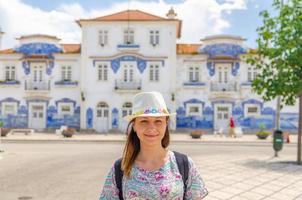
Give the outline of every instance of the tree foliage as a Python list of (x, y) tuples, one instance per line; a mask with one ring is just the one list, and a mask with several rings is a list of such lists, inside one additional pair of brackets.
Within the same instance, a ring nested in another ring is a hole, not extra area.
[(248, 57), (247, 62), (257, 68), (258, 74), (252, 85), (257, 94), (262, 95), (264, 100), (267, 101), (271, 100), (280, 95), (283, 104), (292, 105), (294, 104), (297, 97), (302, 91), (302, 0), (291, 0), (284, 4), (282, 0), (273, 0), (273, 8), (277, 11), (274, 16), (267, 11), (263, 11), (259, 14), (263, 19), (263, 25), (257, 29), (258, 35), (257, 42), (258, 46), (256, 54)]

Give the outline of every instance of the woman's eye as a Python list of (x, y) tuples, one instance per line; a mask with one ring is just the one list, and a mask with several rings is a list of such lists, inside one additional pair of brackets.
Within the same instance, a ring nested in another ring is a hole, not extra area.
[(156, 123), (157, 124), (162, 124), (162, 121), (161, 120), (157, 120)]
[(139, 122), (141, 123), (147, 123), (147, 121), (146, 120), (142, 120), (142, 121)]

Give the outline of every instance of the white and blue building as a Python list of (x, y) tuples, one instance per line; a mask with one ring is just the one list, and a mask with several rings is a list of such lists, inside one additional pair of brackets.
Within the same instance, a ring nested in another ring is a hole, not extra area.
[[(257, 70), (245, 62), (245, 56), (252, 54), (254, 50), (245, 46), (245, 39), (236, 36), (224, 35), (209, 36), (194, 44), (178, 44), (177, 39), (181, 38), (181, 31), (182, 21), (177, 19), (172, 8), (165, 18), (157, 16), (137, 10), (129, 10), (92, 19), (81, 19), (77, 21), (82, 31), (82, 40), (80, 44), (64, 44), (55, 36), (38, 34), (21, 36), (17, 47), (0, 50), (0, 120), (4, 122), (4, 126), (12, 128), (55, 129), (63, 125), (80, 129), (91, 129), (101, 132), (125, 130), (127, 122), (123, 120), (123, 116), (130, 114), (132, 106), (131, 102), (133, 95), (139, 92), (156, 90), (163, 94), (171, 112), (177, 112), (176, 120), (170, 124), (173, 129), (187, 129), (198, 128), (210, 130), (228, 126), (229, 118), (233, 116), (237, 125), (248, 131), (258, 130), (260, 124), (265, 124), (266, 128), (274, 128), (276, 115), (276, 101), (266, 102), (252, 91), (251, 83), (257, 74)], [(281, 128), (294, 131), (298, 128), (298, 117), (297, 106), (286, 106), (281, 112)], [(4, 37), (2, 31), (0, 37)]]

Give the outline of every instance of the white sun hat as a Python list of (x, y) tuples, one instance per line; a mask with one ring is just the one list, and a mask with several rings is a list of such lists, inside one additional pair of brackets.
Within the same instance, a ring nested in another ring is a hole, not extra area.
[(128, 115), (123, 118), (127, 120), (128, 121), (130, 121), (137, 117), (154, 117), (169, 116), (176, 115), (176, 113), (169, 113), (165, 102), (163, 97), (161, 93), (154, 91), (152, 92), (142, 92), (135, 95), (132, 102), (133, 102), (132, 113), (131, 115)]

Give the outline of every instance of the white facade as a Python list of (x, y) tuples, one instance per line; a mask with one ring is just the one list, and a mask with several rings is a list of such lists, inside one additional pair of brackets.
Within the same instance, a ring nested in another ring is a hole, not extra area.
[[(178, 112), (176, 123), (171, 123), (171, 128), (201, 128), (208, 129), (227, 128), (230, 117), (234, 116), (236, 123), (246, 129), (257, 129), (260, 123), (264, 123), (268, 128), (273, 128), (275, 119), (275, 102), (268, 102), (264, 103), (262, 99), (251, 91), (251, 82), (257, 73), (255, 69), (244, 62), (244, 56), (248, 53), (248, 49), (244, 45), (244, 38), (223, 35), (204, 38), (201, 45), (177, 44), (176, 41), (180, 36), (181, 21), (173, 18), (163, 18), (137, 11), (126, 11), (94, 19), (77, 21), (82, 30), (82, 41), (80, 45), (60, 44), (59, 39), (53, 36), (41, 35), (24, 36), (20, 38), (20, 44), (17, 48), (0, 51), (0, 118), (7, 127), (28, 127), (38, 129), (57, 128), (63, 125), (84, 129), (93, 129), (99, 132), (106, 132), (110, 130), (126, 130), (127, 122), (123, 120), (123, 116), (131, 112), (131, 101), (134, 94), (139, 92), (156, 90), (162, 93), (171, 112)], [(285, 108), (283, 118), (283, 129), (297, 129), (297, 113), (294, 108)]]

